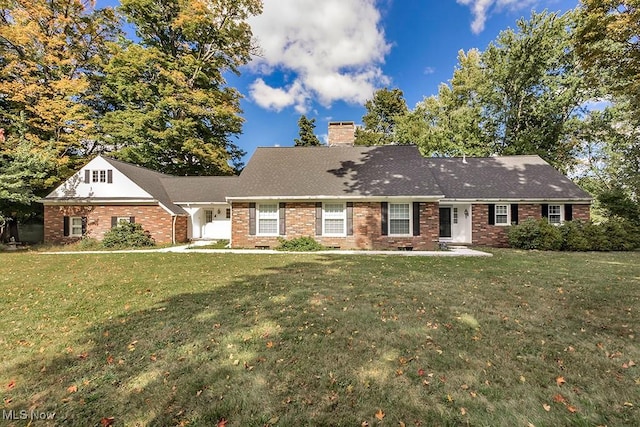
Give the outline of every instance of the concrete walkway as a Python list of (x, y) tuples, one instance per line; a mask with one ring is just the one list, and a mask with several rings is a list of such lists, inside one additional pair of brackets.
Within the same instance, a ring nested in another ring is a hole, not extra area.
[(190, 253), (235, 254), (239, 255), (246, 254), (291, 254), (338, 255), (378, 255), (401, 256), (434, 256), (453, 257), (457, 256), (476, 257), (489, 257), (493, 256), (492, 254), (467, 248), (463, 246), (451, 246), (447, 251), (385, 251), (363, 250), (334, 250), (307, 252), (297, 252), (281, 251), (262, 249), (198, 249), (197, 246), (183, 245), (157, 249), (126, 250), (112, 251), (85, 251), (63, 252), (39, 252), (42, 254), (95, 254), (118, 253)]

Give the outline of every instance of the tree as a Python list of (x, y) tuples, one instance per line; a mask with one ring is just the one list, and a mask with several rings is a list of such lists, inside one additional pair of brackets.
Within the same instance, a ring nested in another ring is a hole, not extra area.
[(228, 71), (237, 73), (240, 66), (247, 63), (254, 48), (251, 30), (246, 21), (249, 16), (261, 13), (262, 3), (258, 0), (169, 0), (161, 2), (153, 0), (122, 0), (120, 9), (128, 21), (135, 26), (140, 43), (125, 42), (112, 46), (113, 57), (106, 68), (106, 76), (102, 94), (112, 107), (101, 122), (105, 135), (105, 140), (115, 147), (119, 158), (166, 173), (182, 175), (207, 175), (230, 174), (241, 165), (240, 158), (244, 154), (232, 141), (233, 136), (240, 133), (243, 120), (240, 116), (240, 93), (234, 88), (226, 87), (224, 75)]
[(355, 139), (355, 145), (383, 145), (396, 142), (394, 136), (396, 122), (397, 118), (402, 116), (408, 112), (406, 102), (400, 89), (392, 89), (384, 88), (375, 92), (373, 98), (366, 101), (365, 106), (367, 113), (362, 117), (364, 128), (356, 130)]
[(449, 85), (440, 84), (438, 95), (429, 97), (417, 104), (414, 110), (396, 119), (396, 138), (398, 142), (417, 144), (425, 155), (456, 156), (466, 155), (485, 156), (491, 154), (491, 136), (483, 128), (482, 105), (478, 98), (484, 90), (485, 79), (479, 51), (474, 49), (466, 53), (460, 51), (458, 55), (459, 66), (455, 70)]
[(74, 159), (90, 153), (97, 134), (95, 125), (96, 113), (89, 100), (95, 96), (93, 81), (101, 75), (100, 65), (107, 53), (106, 42), (115, 38), (118, 33), (118, 22), (113, 9), (93, 10), (93, 2), (77, 0), (15, 0), (0, 2), (0, 107), (0, 128), (5, 129), (8, 140), (21, 139), (21, 143), (29, 142), (31, 151), (37, 156), (42, 152), (53, 152), (57, 165), (48, 184), (53, 185), (65, 178), (75, 168)]
[(576, 50), (592, 84), (601, 84), (606, 87), (610, 94), (620, 97), (629, 97), (631, 103), (636, 112), (640, 113), (640, 0), (581, 0), (581, 6), (578, 10), (578, 26), (575, 36), (575, 42)]
[(314, 133), (315, 126), (315, 119), (308, 119), (304, 114), (298, 119), (299, 134), (300, 138), (294, 138), (295, 146), (317, 146), (322, 145), (320, 141)]

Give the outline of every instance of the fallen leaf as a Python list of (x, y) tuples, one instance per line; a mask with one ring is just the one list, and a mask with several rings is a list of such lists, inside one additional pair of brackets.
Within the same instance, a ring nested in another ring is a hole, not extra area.
[(150, 360), (155, 362), (157, 360), (157, 356), (152, 354), (150, 357)]
[(543, 407), (545, 411), (549, 412), (551, 408), (550, 405), (546, 404), (543, 404)]
[(367, 421), (363, 421), (361, 425), (361, 427), (369, 427), (369, 423)]
[(466, 408), (462, 407), (460, 409), (461, 415), (463, 415), (463, 416), (467, 414), (467, 412)]
[(567, 410), (572, 413), (573, 413), (577, 412), (577, 410), (574, 406), (570, 405), (567, 405)]
[(397, 370), (396, 371), (396, 376), (402, 376), (403, 374), (403, 370), (399, 369)]
[(560, 376), (556, 378), (556, 382), (558, 386), (561, 386), (566, 383), (564, 377)]
[(630, 402), (624, 402), (623, 406), (628, 407), (633, 407), (634, 405)]
[(111, 426), (114, 422), (114, 417), (103, 417), (100, 422), (100, 423), (103, 427), (107, 427)]
[(526, 379), (522, 374), (519, 379), (521, 381), (519, 382), (525, 383), (526, 381)]
[(406, 427), (406, 424), (404, 422), (400, 421), (399, 422), (399, 427)]
[(67, 390), (68, 393), (74, 393), (78, 391), (76, 390), (78, 390), (76, 385), (72, 385), (68, 387)]
[(196, 396), (200, 396), (202, 394), (203, 390), (198, 390), (196, 394)]
[(376, 418), (381, 421), (385, 417), (385, 413), (380, 409), (376, 412), (375, 417)]
[(222, 418), (219, 422), (218, 420), (217, 427), (225, 427), (228, 421), (224, 418)]
[(561, 403), (565, 403), (566, 401), (566, 399), (560, 394), (556, 394), (553, 398), (554, 402)]
[(114, 363), (114, 359), (113, 356), (109, 355), (107, 358), (107, 364), (111, 365), (112, 364)]
[(7, 387), (7, 389), (11, 390), (11, 389), (15, 388), (16, 384), (16, 381), (15, 380), (11, 380), (8, 384)]
[(418, 375), (420, 376), (424, 376), (425, 375), (425, 371), (423, 369), (419, 369), (418, 371)]
[(469, 388), (470, 387), (466, 384), (462, 384), (460, 388), (463, 390), (468, 390)]
[(88, 356), (88, 352), (84, 352), (78, 355), (78, 357), (79, 359), (83, 360), (87, 358)]
[(274, 344), (273, 343), (272, 341), (268, 341), (266, 344), (267, 349), (268, 348), (272, 348)]

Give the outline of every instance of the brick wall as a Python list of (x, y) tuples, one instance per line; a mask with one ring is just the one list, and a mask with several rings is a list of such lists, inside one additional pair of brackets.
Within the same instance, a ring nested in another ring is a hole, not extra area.
[(355, 122), (330, 122), (328, 129), (328, 146), (351, 146), (354, 144), (355, 136)]
[[(438, 203), (421, 203), (420, 227), (422, 235), (405, 237), (381, 236), (381, 203), (355, 202), (353, 210), (353, 235), (344, 237), (315, 236), (315, 202), (292, 202), (286, 204), (285, 220), (286, 224), (286, 236), (280, 236), (289, 239), (306, 236), (310, 236), (325, 246), (338, 247), (342, 249), (372, 249), (395, 250), (401, 247), (412, 247), (416, 250), (432, 250), (436, 247), (438, 238)], [(267, 246), (272, 248), (278, 246), (278, 236), (249, 236), (249, 203), (234, 203), (232, 207), (232, 245), (236, 248), (254, 248), (258, 246)]]
[[(75, 237), (64, 236), (64, 216), (82, 216), (87, 217), (87, 236), (101, 240), (106, 232), (111, 229), (111, 216), (135, 216), (135, 222), (141, 224), (144, 229), (148, 231), (157, 243), (172, 243), (172, 216), (158, 205), (138, 205), (134, 206), (120, 205), (76, 205), (72, 206), (44, 205), (44, 240), (48, 243), (70, 243), (79, 239)], [(178, 242), (187, 242), (187, 227), (188, 217), (179, 215), (176, 219), (176, 238)]]
[[(488, 204), (475, 204), (472, 209), (473, 245), (501, 247), (507, 247), (508, 243), (507, 234), (510, 226), (497, 226), (488, 224)], [(527, 219), (540, 219), (542, 216), (542, 208), (541, 204), (518, 204), (518, 221), (521, 222)], [(590, 205), (586, 204), (573, 204), (572, 208), (573, 220), (581, 220), (588, 221), (590, 218)]]

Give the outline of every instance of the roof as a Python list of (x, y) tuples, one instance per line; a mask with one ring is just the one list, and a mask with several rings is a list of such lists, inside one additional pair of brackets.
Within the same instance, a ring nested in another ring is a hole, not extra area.
[(174, 203), (168, 195), (161, 181), (164, 178), (171, 178), (171, 176), (167, 175), (142, 167), (108, 157), (103, 157), (106, 161), (151, 195), (168, 210), (172, 213), (178, 215), (187, 215), (187, 212), (182, 208)]
[(225, 199), (229, 192), (233, 191), (238, 181), (238, 176), (212, 176), (166, 177), (161, 178), (161, 182), (170, 198), (175, 203), (226, 203)]
[(238, 185), (228, 194), (232, 199), (271, 198), (295, 199), (316, 198), (349, 198), (374, 197), (440, 198), (443, 194), (434, 177), (428, 170), (428, 165), (415, 146), (337, 147), (318, 146), (320, 147), (280, 147), (258, 148), (241, 174)]
[(490, 199), (569, 200), (578, 200), (582, 201), (591, 200), (591, 196), (537, 155), (480, 158), (428, 158), (430, 168), (447, 199)]

